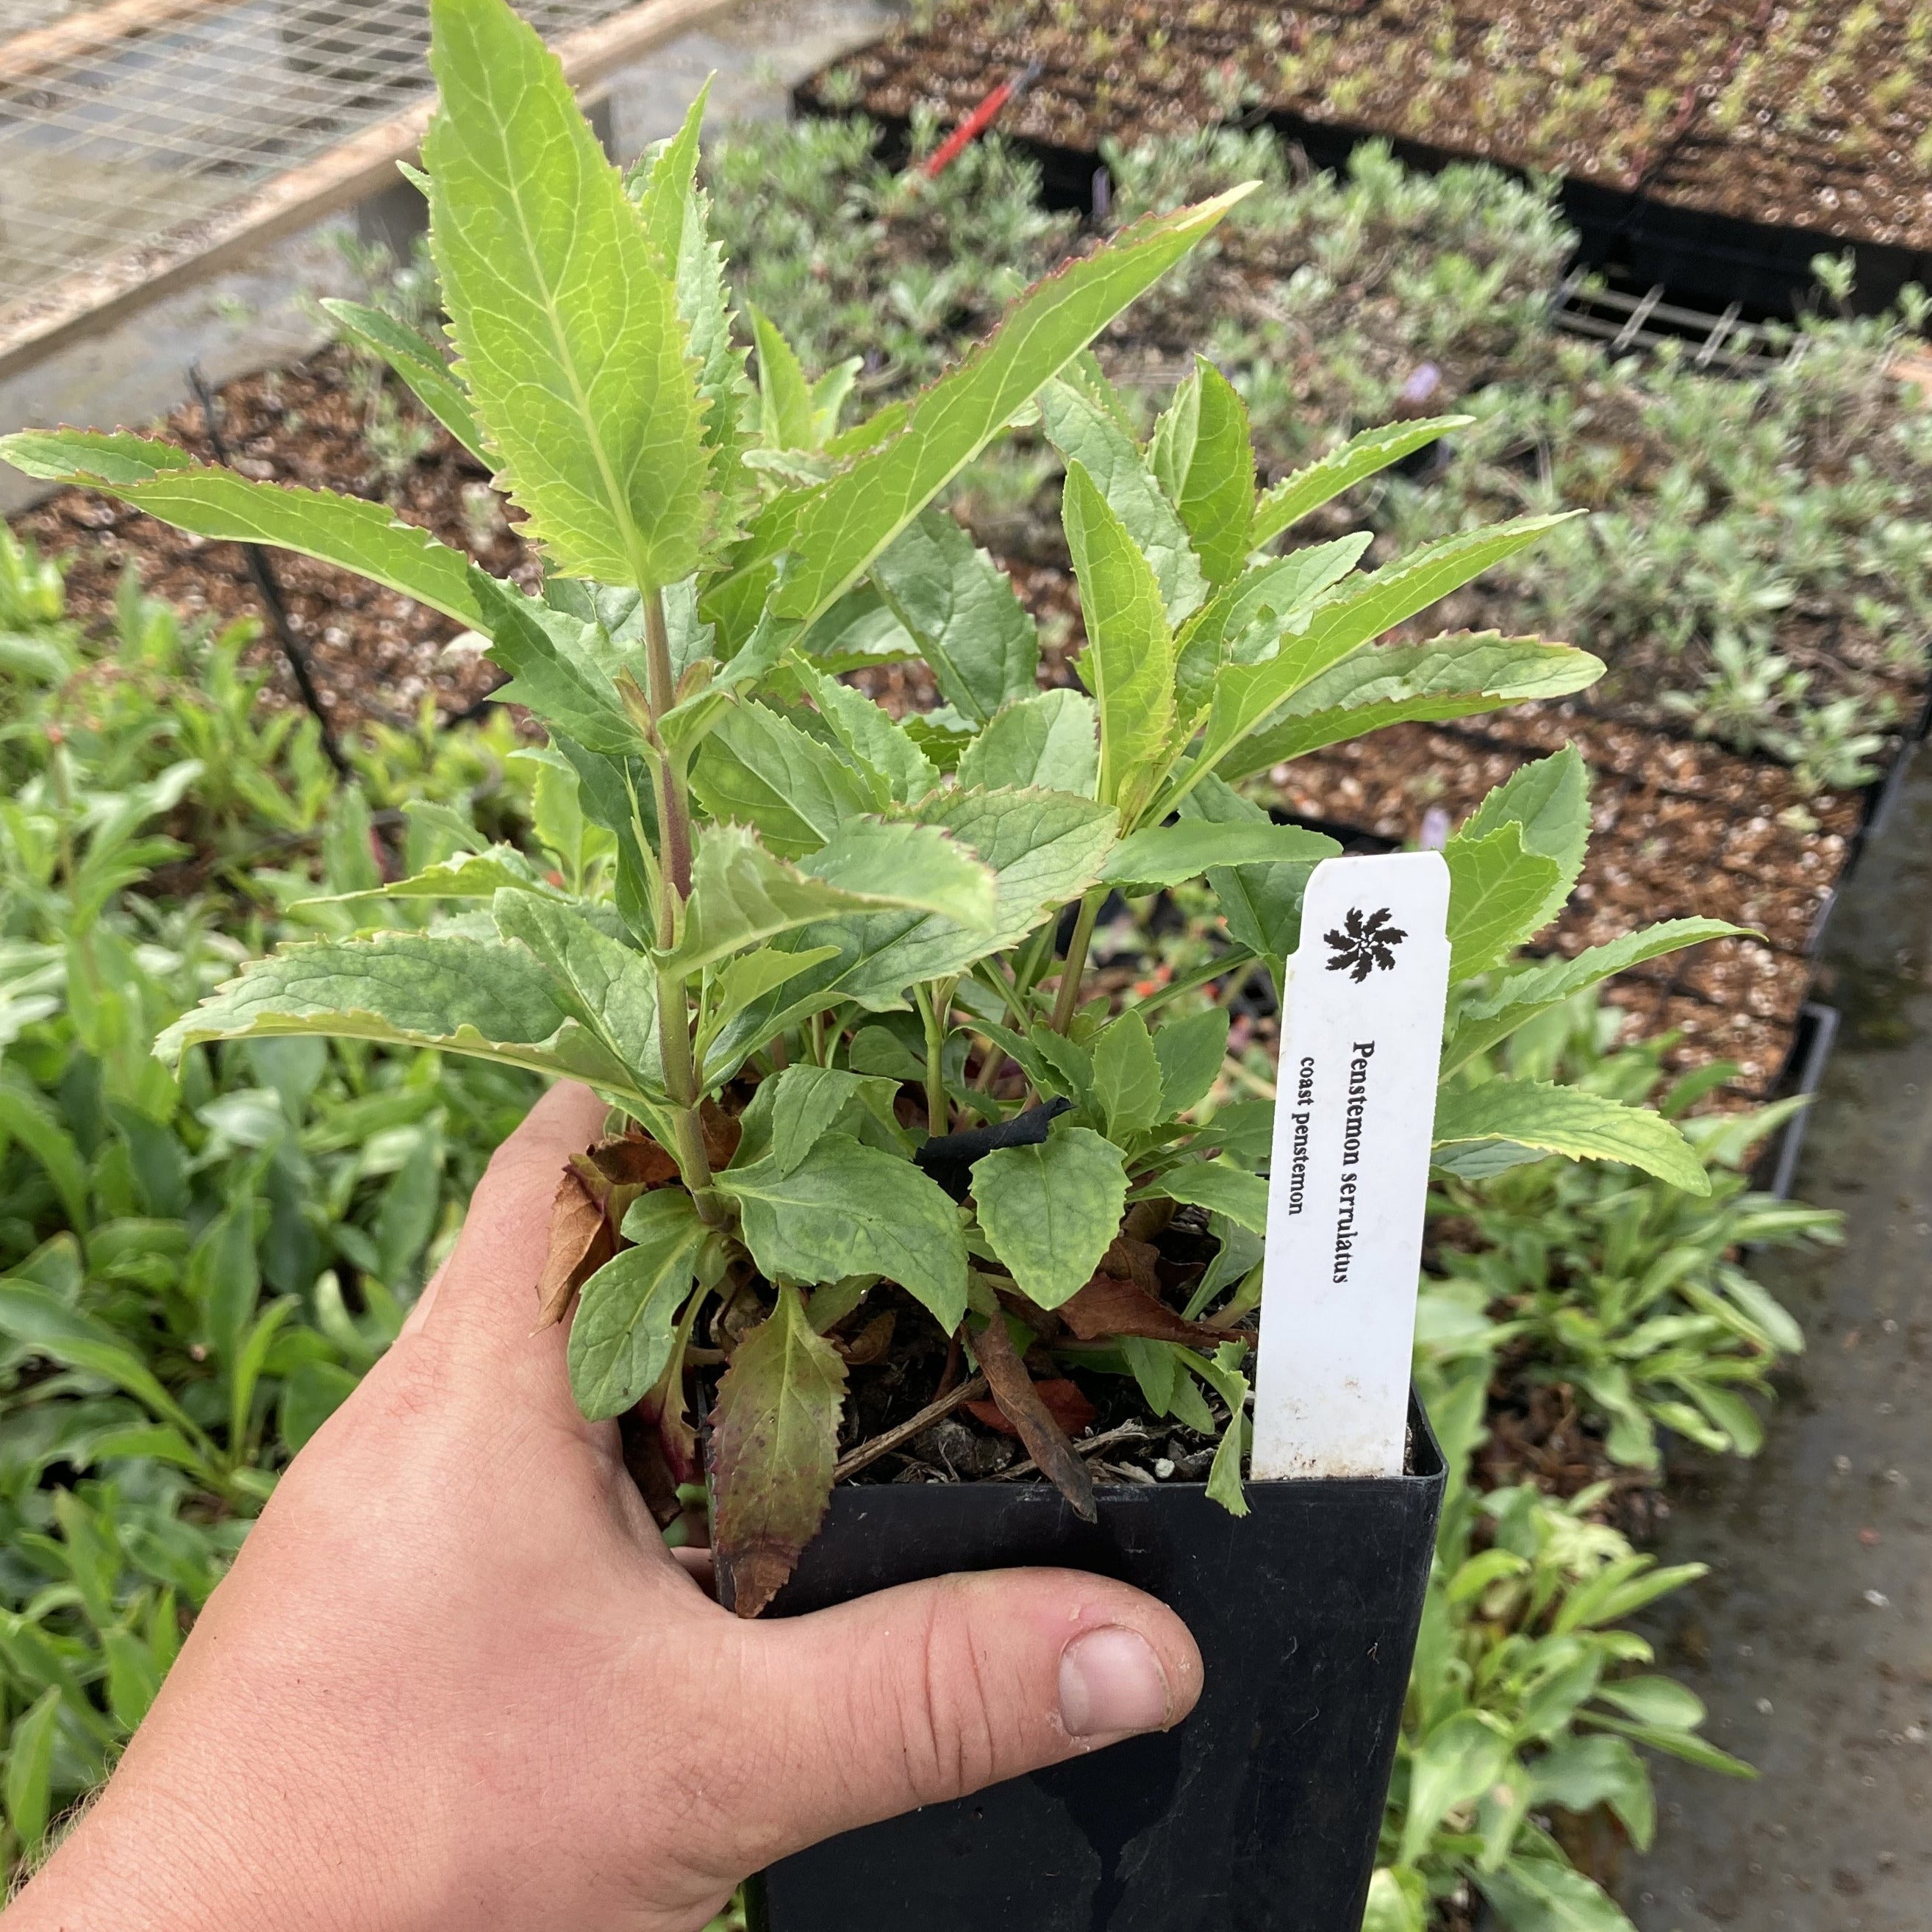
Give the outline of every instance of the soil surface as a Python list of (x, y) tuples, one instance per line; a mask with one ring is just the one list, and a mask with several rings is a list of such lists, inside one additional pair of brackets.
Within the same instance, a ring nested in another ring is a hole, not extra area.
[(1932, 151), (1924, 136), (1932, 99), (1932, 39), (1918, 1), (1704, 0), (1681, 7), (1655, 0), (1344, 0), (1287, 8), (1251, 0), (1190, 6), (1154, 0), (1013, 0), (990, 8), (955, 0), (810, 82), (814, 100), (902, 119), (924, 108), (956, 122), (1003, 78), (1038, 61), (1038, 82), (1002, 121), (1009, 132), (1063, 148), (1082, 149), (1264, 110), (1317, 126), (1390, 134), (1436, 151), (1578, 177), (1750, 220), (1911, 249), (1932, 247)]
[[(506, 519), (482, 468), (439, 428), (390, 399), (417, 454), (384, 472), (367, 433), (375, 412), (365, 367), (334, 346), (292, 367), (242, 378), (218, 392), (219, 433), (235, 468), (256, 479), (334, 490), (390, 503), (401, 519), (425, 526), (496, 573), (533, 584), (538, 567)], [(344, 571), (278, 550), (269, 554), (297, 643), (310, 660), (324, 707), (338, 731), (368, 721), (411, 722), (425, 698), (446, 716), (467, 708), (502, 680), (494, 668), (472, 652), (446, 658), (443, 650), (460, 628), (453, 620)], [(148, 593), (166, 598), (188, 616), (254, 620), (265, 628), (250, 657), (277, 668), (271, 690), (284, 702), (299, 701), (242, 545), (204, 541), (97, 492), (68, 489), (10, 520), (14, 529), (45, 553), (69, 560), (67, 580), (70, 613), (88, 626), (111, 626), (120, 576), (132, 564)], [(215, 456), (198, 404), (178, 410), (153, 432), (212, 462)]]
[(1662, 1558), (1710, 1562), (1712, 1575), (1660, 1606), (1653, 1623), (1662, 1664), (1711, 1705), (1712, 1739), (1758, 1767), (1760, 1781), (1740, 1784), (1668, 1762), (1657, 1766), (1662, 1818), (1657, 1848), (1630, 1871), (1622, 1902), (1643, 1932), (1925, 1932), (1932, 1891), (1932, 1454), (1925, 1423), (1932, 1332), (1932, 770), (1922, 766), (1910, 780), (1896, 820), (1847, 892), (1826, 952), (1830, 992), (1847, 1018), (1807, 1141), (1797, 1190), (1806, 1201), (1845, 1211), (1846, 1246), (1815, 1258), (1766, 1258), (1766, 1283), (1804, 1322), (1810, 1352), (1790, 1366), (1765, 1449), (1754, 1462), (1689, 1460), (1674, 1472), (1675, 1510), (1658, 1546)]

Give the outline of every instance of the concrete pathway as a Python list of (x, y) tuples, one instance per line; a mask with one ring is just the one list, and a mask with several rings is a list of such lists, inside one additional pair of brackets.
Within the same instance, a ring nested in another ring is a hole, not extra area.
[(1790, 1372), (1763, 1452), (1754, 1463), (1689, 1466), (1660, 1553), (1712, 1562), (1712, 1576), (1664, 1606), (1656, 1630), (1662, 1661), (1709, 1702), (1712, 1739), (1760, 1768), (1759, 1781), (1737, 1784), (1679, 1764), (1661, 1769), (1660, 1842), (1650, 1858), (1628, 1862), (1624, 1904), (1642, 1932), (1932, 1932), (1932, 755), (1922, 755), (1888, 829), (1852, 883), (1828, 938), (1831, 992), (1846, 1021), (1801, 1162), (1798, 1196), (1846, 1213), (1846, 1244), (1818, 1259), (1766, 1268), (1766, 1276), (1806, 1325), (1810, 1349)]

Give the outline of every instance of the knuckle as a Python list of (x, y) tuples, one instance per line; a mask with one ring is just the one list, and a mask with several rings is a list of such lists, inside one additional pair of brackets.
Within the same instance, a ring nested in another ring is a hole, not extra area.
[(915, 1803), (923, 1804), (958, 1797), (998, 1780), (1006, 1756), (1002, 1718), (986, 1660), (976, 1638), (975, 1624), (959, 1587), (951, 1584), (934, 1591), (902, 1683), (904, 1772)]

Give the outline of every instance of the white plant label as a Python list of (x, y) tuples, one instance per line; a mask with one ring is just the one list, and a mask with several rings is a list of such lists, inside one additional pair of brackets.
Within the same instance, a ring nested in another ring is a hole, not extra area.
[(1449, 963), (1448, 867), (1438, 852), (1327, 860), (1313, 870), (1304, 905), (1300, 949), (1288, 962), (1274, 1136), (1251, 1468), (1255, 1479), (1390, 1476), (1402, 1472), (1420, 1257)]

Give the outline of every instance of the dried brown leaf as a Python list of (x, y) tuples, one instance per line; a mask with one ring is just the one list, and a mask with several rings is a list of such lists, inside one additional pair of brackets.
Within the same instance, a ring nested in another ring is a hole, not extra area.
[(1096, 1271), (1096, 1274), (1128, 1281), (1152, 1295), (1158, 1295), (1160, 1286), (1157, 1270), (1159, 1250), (1150, 1244), (1123, 1233), (1112, 1242), (1102, 1257)]
[(886, 1311), (867, 1322), (855, 1337), (830, 1336), (832, 1343), (849, 1366), (866, 1366), (880, 1360), (890, 1346), (897, 1318), (892, 1311)]
[(574, 1164), (566, 1167), (559, 1182), (553, 1205), (550, 1246), (538, 1288), (540, 1306), (537, 1326), (539, 1330), (561, 1321), (578, 1287), (615, 1253), (615, 1240), (609, 1226), (604, 1201), (595, 1195)]
[(973, 1336), (976, 1352), (1000, 1413), (1012, 1424), (1034, 1462), (1085, 1521), (1095, 1521), (1097, 1515), (1091, 1476), (1014, 1348), (1003, 1317), (995, 1317)]
[(1132, 1336), (1213, 1348), (1230, 1339), (1230, 1331), (1189, 1320), (1134, 1282), (1100, 1274), (1061, 1306), (1058, 1312), (1072, 1332), (1082, 1340), (1121, 1336)]
[(742, 1125), (737, 1116), (726, 1112), (715, 1100), (706, 1098), (700, 1109), (700, 1125), (708, 1161), (714, 1170), (727, 1166), (736, 1153), (742, 1136)]
[(676, 1161), (655, 1141), (642, 1133), (627, 1133), (605, 1139), (591, 1149), (588, 1158), (604, 1180), (615, 1185), (650, 1187), (664, 1184), (678, 1178)]

